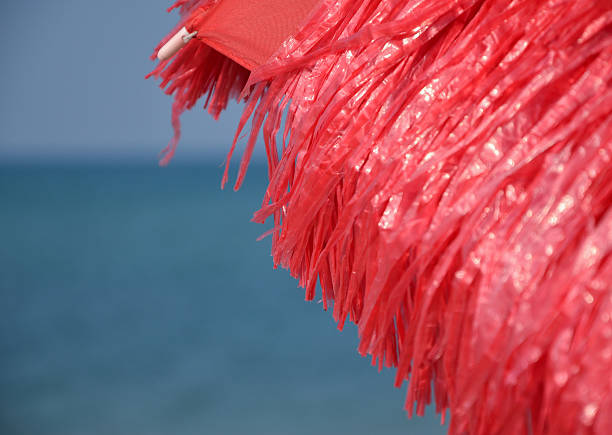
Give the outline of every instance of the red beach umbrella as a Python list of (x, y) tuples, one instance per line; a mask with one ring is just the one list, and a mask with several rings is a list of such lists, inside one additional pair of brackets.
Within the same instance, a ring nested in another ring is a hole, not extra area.
[[(450, 411), (449, 434), (612, 434), (612, 85), (612, 2), (605, 0), (291, 0), (183, 0), (176, 3), (183, 18), (155, 52), (162, 60), (151, 75), (162, 79), (161, 87), (174, 96), (173, 119), (176, 133), (161, 162), (167, 163), (178, 142), (180, 114), (204, 97), (204, 107), (216, 118), (232, 97), (247, 102), (233, 144), (249, 118), (253, 125), (235, 187), (240, 187), (258, 134), (262, 130), (269, 164), (269, 185), (254, 221), (263, 222), (271, 216), (274, 264), (288, 268), (306, 289), (306, 299), (314, 299), (318, 281), (325, 308), (333, 300), (333, 315), (341, 329), (347, 317), (358, 325), (362, 355), (371, 355), (376, 365), (397, 367), (396, 386), (408, 381), (406, 409), (421, 415), (434, 394), (437, 412)], [(282, 116), (286, 116), (282, 138), (277, 142)]]

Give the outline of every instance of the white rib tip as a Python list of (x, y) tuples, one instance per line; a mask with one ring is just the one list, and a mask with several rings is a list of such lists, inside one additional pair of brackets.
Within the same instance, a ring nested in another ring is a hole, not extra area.
[(194, 37), (196, 36), (198, 32), (196, 31), (193, 32), (183, 36), (182, 37), (183, 42), (186, 44)]
[(197, 33), (196, 31), (189, 33), (185, 27), (182, 27), (176, 34), (172, 36), (168, 42), (162, 46), (157, 55), (158, 59), (162, 61), (169, 59), (172, 57), (192, 39)]

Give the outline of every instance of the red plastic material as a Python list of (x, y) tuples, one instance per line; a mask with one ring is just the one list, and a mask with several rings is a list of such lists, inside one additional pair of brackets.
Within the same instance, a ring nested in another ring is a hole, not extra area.
[[(396, 385), (409, 381), (406, 409), (421, 415), (434, 394), (437, 412), (451, 411), (450, 434), (612, 434), (612, 63), (612, 2), (599, 0), (377, 0), (324, 0), (264, 64), (254, 68), (244, 91), (247, 103), (239, 131), (252, 116), (253, 126), (236, 186), (241, 184), (258, 132), (262, 129), (268, 155), (270, 183), (255, 221), (273, 219), (273, 263), (288, 268), (306, 289), (306, 299), (314, 299), (318, 281), (325, 309), (333, 300), (333, 315), (341, 329), (347, 317), (359, 326), (360, 353), (372, 355), (375, 364), (397, 367)], [(206, 44), (196, 40), (174, 62), (179, 70), (195, 64), (208, 74), (217, 64), (204, 61), (194, 47)], [(232, 78), (235, 90), (245, 79), (244, 73), (207, 76)], [(192, 82), (193, 96), (212, 93), (213, 86), (201, 87)], [(181, 74), (164, 76), (179, 90)], [(276, 144), (283, 114), (287, 118), (281, 140)], [(181, 90), (176, 101), (186, 100)]]
[[(161, 165), (167, 164), (173, 156), (180, 138), (180, 116), (186, 110), (191, 109), (202, 96), (207, 95), (203, 106), (216, 120), (227, 105), (230, 98), (237, 98), (246, 83), (250, 73), (246, 68), (207, 45), (194, 38), (172, 58), (161, 62), (157, 66), (146, 78), (153, 77), (162, 79), (160, 87), (165, 89), (166, 94), (175, 96), (172, 111), (172, 123), (174, 130), (174, 135), (167, 147), (161, 153)], [(211, 9), (217, 4), (219, 0), (181, 0), (174, 4), (168, 11), (178, 8), (182, 18), (177, 25), (158, 45), (150, 59), (156, 59), (158, 51), (168, 40), (184, 26), (192, 29), (191, 22), (195, 17)]]
[(285, 39), (296, 31), (318, 0), (224, 0), (215, 7), (211, 9), (204, 7), (192, 14), (187, 24), (188, 32), (198, 31), (198, 39), (250, 70), (264, 63), (281, 45)]

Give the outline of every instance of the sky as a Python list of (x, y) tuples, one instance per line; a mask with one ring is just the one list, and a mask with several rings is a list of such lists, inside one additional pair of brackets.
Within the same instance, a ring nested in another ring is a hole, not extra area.
[[(0, 38), (4, 41), (0, 73), (0, 160), (84, 160), (89, 161), (135, 159), (154, 162), (172, 135), (170, 120), (171, 98), (163, 93), (153, 79), (145, 80), (144, 76), (155, 66), (149, 57), (155, 45), (176, 23), (179, 14), (165, 12), (172, 2), (163, 0), (96, 1), (86, 0), (35, 0), (24, 2), (5, 2), (1, 17)], [(183, 116), (183, 133), (175, 161), (180, 162), (197, 158), (223, 162), (241, 112), (241, 107), (235, 102), (215, 122), (199, 105)]]

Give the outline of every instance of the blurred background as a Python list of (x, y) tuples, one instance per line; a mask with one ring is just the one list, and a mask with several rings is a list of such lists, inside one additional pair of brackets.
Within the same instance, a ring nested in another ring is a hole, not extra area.
[(241, 111), (235, 103), (216, 123), (198, 107), (183, 117), (183, 137), (171, 166), (157, 167), (157, 155), (172, 134), (169, 120), (171, 100), (143, 76), (154, 67), (148, 57), (156, 43), (176, 23), (177, 15), (164, 13), (170, 1), (96, 1), (13, 2), (3, 5), (0, 30), (3, 46), (0, 108), (0, 434), (372, 434), (445, 434), (432, 407), (425, 417), (408, 420), (403, 409), (405, 390), (393, 388), (393, 370), (378, 371), (357, 354), (357, 332), (351, 324), (340, 333), (319, 302), (304, 302), (304, 293), (285, 270), (273, 270), (268, 239), (256, 243), (256, 238), (270, 228), (249, 222), (261, 202), (267, 178), (260, 146), (240, 192), (219, 189), (225, 155)]

